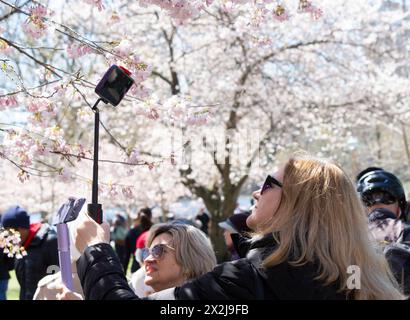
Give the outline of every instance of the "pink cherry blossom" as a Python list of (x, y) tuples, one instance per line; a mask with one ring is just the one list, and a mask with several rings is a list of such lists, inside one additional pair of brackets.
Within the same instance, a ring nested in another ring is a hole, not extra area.
[(209, 116), (207, 112), (198, 112), (196, 113), (192, 113), (189, 115), (188, 116), (186, 122), (189, 125), (202, 125), (206, 124), (209, 120)]
[(111, 182), (108, 186), (108, 197), (113, 198), (117, 197), (119, 194), (119, 186), (115, 184), (111, 184)]
[(323, 15), (323, 11), (319, 8), (312, 4), (312, 2), (305, 0), (300, 0), (299, 7), (299, 11), (301, 12), (310, 13), (312, 19), (317, 20)]
[(29, 37), (37, 39), (45, 35), (47, 29), (47, 25), (44, 19), (48, 13), (46, 7), (42, 5), (38, 5), (31, 8), (30, 11), (30, 15), (23, 25), (23, 29)]
[(151, 91), (141, 84), (134, 84), (130, 89), (130, 95), (134, 96), (136, 98), (141, 100), (145, 100), (148, 99), (151, 93)]
[(102, 0), (82, 0), (85, 2), (89, 4), (97, 7), (99, 11), (101, 11), (105, 9), (104, 4), (103, 6)]
[(158, 120), (160, 117), (158, 110), (154, 107), (153, 107), (149, 109), (148, 114), (148, 118), (152, 120)]
[(113, 50), (115, 54), (125, 59), (126, 58), (127, 58), (131, 55), (133, 51), (132, 44), (128, 39), (122, 39), (117, 46)]
[(203, 1), (197, 0), (150, 0), (152, 1), (146, 0), (139, 0), (140, 5), (145, 7), (153, 4), (158, 6), (167, 11), (168, 13), (177, 23), (182, 24), (187, 20), (191, 18), (196, 17), (204, 7), (204, 5), (211, 5), (212, 1), (207, 0)]
[(77, 118), (80, 122), (84, 122), (88, 123), (92, 121), (93, 121), (94, 117), (94, 113), (87, 107), (82, 107), (84, 108), (80, 108), (77, 112)]
[(281, 22), (288, 20), (289, 20), (290, 16), (287, 8), (283, 5), (278, 5), (273, 12), (273, 17), (277, 20)]
[(133, 164), (137, 164), (139, 160), (139, 155), (140, 157), (138, 150), (134, 149), (132, 149), (128, 156), (125, 160), (126, 163)]
[(48, 100), (44, 99), (30, 99), (28, 102), (27, 107), (27, 111), (32, 112), (32, 113), (45, 111), (50, 109), (49, 108), (50, 103)]
[(3, 54), (8, 55), (12, 53), (13, 49), (13, 48), (9, 46), (7, 42), (3, 40), (0, 40), (0, 52)]
[(49, 139), (53, 140), (57, 142), (63, 142), (64, 140), (64, 136), (63, 138), (64, 132), (64, 130), (58, 126), (53, 126), (45, 129), (45, 137)]
[(67, 53), (69, 58), (74, 59), (78, 58), (91, 53), (93, 52), (93, 49), (86, 44), (78, 43), (71, 43), (67, 48)]
[(131, 187), (129, 186), (125, 187), (123, 187), (122, 190), (122, 194), (123, 194), (125, 198), (129, 199), (133, 199), (134, 197), (134, 195)]
[(18, 175), (17, 176), (20, 182), (23, 183), (29, 180), (30, 176), (26, 171), (20, 171)]
[(0, 97), (0, 110), (3, 110), (19, 106), (17, 99), (17, 97), (13, 95), (14, 96), (10, 96)]
[(72, 180), (73, 175), (72, 171), (66, 168), (62, 168), (62, 169), (59, 173), (57, 179), (62, 182), (66, 183)]

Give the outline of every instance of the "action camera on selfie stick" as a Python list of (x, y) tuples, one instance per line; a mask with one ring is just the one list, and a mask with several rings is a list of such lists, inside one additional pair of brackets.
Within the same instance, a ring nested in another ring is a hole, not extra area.
[(130, 77), (131, 73), (126, 69), (120, 66), (112, 65), (105, 74), (96, 87), (95, 91), (100, 98), (97, 100), (92, 109), (95, 113), (94, 136), (94, 147), (93, 170), (92, 195), (92, 203), (87, 205), (88, 214), (98, 223), (101, 224), (103, 220), (103, 216), (102, 205), (98, 203), (98, 159), (99, 137), (99, 110), (97, 106), (101, 100), (106, 104), (108, 103), (114, 106), (118, 105), (135, 81)]

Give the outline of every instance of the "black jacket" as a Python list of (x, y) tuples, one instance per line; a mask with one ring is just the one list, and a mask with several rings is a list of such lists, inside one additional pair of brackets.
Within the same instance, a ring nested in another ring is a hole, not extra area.
[(26, 249), (27, 251), (27, 255), (21, 259), (16, 259), (15, 264), (15, 268), (17, 279), (20, 285), (20, 300), (32, 300), (32, 299), (37, 288), (37, 285), (40, 279), (49, 274), (54, 272), (59, 265), (57, 243), (57, 236), (55, 231), (47, 224), (43, 224)]
[[(325, 286), (320, 282), (313, 280), (317, 273), (317, 268), (312, 265), (307, 265), (300, 267), (294, 267), (285, 262), (267, 269), (261, 268), (261, 260), (275, 248), (271, 238), (265, 238), (253, 243), (246, 258), (220, 264), (212, 271), (175, 289), (173, 295), (167, 298), (186, 299), (216, 300), (223, 299), (316, 299), (347, 299), (343, 293), (338, 293), (336, 284), (332, 286)], [(84, 253), (77, 262), (77, 269), (86, 299), (99, 300), (139, 299), (128, 285), (119, 261), (110, 245), (106, 244), (99, 244), (87, 248)]]
[(130, 229), (127, 234), (125, 241), (126, 248), (125, 265), (127, 270), (128, 266), (130, 258), (131, 258), (132, 262), (131, 269), (131, 273), (133, 273), (138, 270), (140, 266), (139, 265), (135, 258), (136, 243), (137, 239), (141, 234), (143, 230), (140, 224), (135, 227)]
[(0, 280), (5, 280), (10, 279), (9, 271), (13, 269), (14, 267), (14, 258), (8, 258), (6, 254), (4, 254), (2, 249), (0, 247)]

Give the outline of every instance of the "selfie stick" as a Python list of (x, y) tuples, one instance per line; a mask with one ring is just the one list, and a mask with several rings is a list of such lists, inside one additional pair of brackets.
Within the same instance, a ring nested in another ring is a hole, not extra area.
[(97, 223), (101, 224), (103, 220), (103, 216), (102, 205), (98, 203), (98, 166), (99, 132), (99, 110), (97, 107), (100, 101), (103, 101), (103, 99), (99, 98), (94, 105), (92, 109), (95, 113), (94, 134), (94, 148), (93, 169), (92, 192), (92, 203), (87, 205), (87, 210), (92, 219), (96, 221)]
[(130, 76), (130, 72), (124, 68), (113, 65), (109, 69), (98, 84), (95, 91), (100, 97), (96, 102), (92, 108), (95, 114), (94, 135), (94, 147), (93, 170), (92, 195), (92, 203), (87, 206), (88, 213), (97, 223), (101, 224), (103, 221), (103, 214), (102, 205), (98, 203), (98, 163), (99, 129), (99, 110), (97, 106), (101, 100), (106, 104), (109, 103), (114, 106), (118, 105), (126, 93), (134, 82), (134, 81)]

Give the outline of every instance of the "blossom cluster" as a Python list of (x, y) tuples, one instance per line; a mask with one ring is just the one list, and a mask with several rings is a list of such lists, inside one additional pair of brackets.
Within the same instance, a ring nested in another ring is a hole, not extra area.
[(30, 8), (30, 14), (26, 21), (25, 21), (23, 25), (23, 29), (28, 36), (32, 38), (37, 39), (45, 35), (48, 27), (44, 18), (49, 14), (47, 8), (44, 6), (39, 4)]
[[(255, 8), (253, 14), (250, 24), (255, 24), (253, 20), (259, 16), (259, 19), (266, 19), (268, 12), (272, 13), (273, 18), (281, 22), (288, 20), (291, 16), (290, 11), (282, 1), (278, 1), (273, 9), (271, 8), (273, 1), (267, 0), (262, 1), (248, 0), (222, 0), (218, 1), (210, 0), (139, 0), (139, 6), (146, 7), (153, 5), (157, 6), (166, 11), (168, 15), (178, 23), (183, 24), (190, 19), (197, 17), (212, 4), (219, 5), (223, 10), (228, 11), (240, 5), (244, 6), (248, 5)], [(37, 39), (45, 35), (47, 28), (47, 18), (50, 14), (45, 6), (38, 4), (31, 8), (29, 16), (23, 25), (23, 29), (29, 37)], [(297, 13), (310, 13), (311, 17), (316, 20), (323, 16), (323, 11), (308, 0), (299, 0)], [(86, 45), (81, 45), (77, 46), (69, 46), (67, 50), (70, 58), (75, 58), (91, 52), (91, 49)], [(102, 0), (83, 0), (84, 2), (96, 7), (101, 11), (105, 9)], [(111, 23), (118, 22), (122, 18), (115, 13), (111, 18)]]
[[(199, 15), (201, 12), (214, 3), (226, 11), (230, 11), (239, 5), (250, 5), (256, 7), (256, 15), (262, 14), (262, 17), (269, 12), (272, 12), (273, 17), (277, 20), (281, 22), (288, 20), (291, 16), (289, 9), (280, 1), (276, 2), (276, 5), (273, 10), (269, 6), (275, 1), (266, 0), (262, 1), (248, 0), (222, 0), (218, 1), (210, 0), (140, 0), (139, 5), (146, 7), (150, 5), (156, 5), (167, 11), (167, 12), (175, 21), (182, 23)], [(323, 14), (322, 10), (312, 4), (312, 2), (307, 0), (299, 0), (298, 11), (300, 13), (310, 13), (313, 20), (314, 19), (319, 19)], [(255, 23), (255, 21), (251, 21), (251, 23)]]
[(0, 249), (2, 249), (4, 254), (5, 254), (10, 258), (17, 257), (15, 258), (20, 259), (27, 255), (27, 253), (24, 247), (20, 245), (21, 241), (21, 237), (19, 232), (13, 229), (6, 229), (0, 228)]
[(7, 55), (11, 53), (12, 51), (12, 47), (10, 47), (6, 41), (2, 40), (0, 40), (0, 52), (3, 54)]
[(152, 120), (164, 119), (169, 121), (172, 125), (203, 125), (209, 122), (211, 114), (211, 108), (202, 106), (194, 106), (190, 97), (174, 95), (162, 102), (153, 97), (142, 102), (135, 103), (134, 106), (135, 114), (144, 116)]
[(11, 96), (0, 97), (0, 111), (6, 109), (14, 107), (17, 107), (18, 105), (17, 97), (15, 95), (11, 95)]
[(83, 1), (89, 4), (97, 7), (99, 11), (101, 11), (105, 9), (104, 4), (103, 6), (102, 0), (85, 0)]
[(137, 54), (135, 50), (136, 46), (133, 45), (132, 42), (127, 39), (122, 39), (118, 44), (113, 50), (113, 55), (107, 56), (107, 61), (110, 65), (114, 64), (123, 66), (130, 71), (132, 77), (135, 82), (131, 88), (129, 94), (138, 99), (144, 100), (150, 96), (150, 91), (142, 84), (151, 74), (152, 70), (152, 66), (143, 61)]
[(168, 14), (176, 21), (182, 24), (186, 20), (193, 18), (199, 15), (206, 5), (210, 5), (213, 1), (207, 0), (206, 1), (202, 0), (140, 0), (139, 3), (141, 6), (145, 7), (149, 5), (156, 5), (167, 11)]
[(81, 44), (75, 43), (71, 43), (67, 48), (67, 53), (69, 58), (74, 59), (78, 58), (93, 52), (93, 50), (91, 47), (86, 44), (80, 43)]

